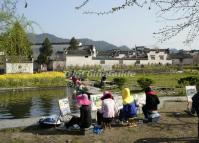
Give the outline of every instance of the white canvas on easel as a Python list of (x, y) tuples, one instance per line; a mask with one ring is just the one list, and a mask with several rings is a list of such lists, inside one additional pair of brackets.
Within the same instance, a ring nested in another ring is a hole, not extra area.
[(57, 102), (59, 103), (59, 107), (61, 115), (62, 116), (64, 116), (70, 113), (71, 113), (70, 108), (69, 102), (68, 98), (62, 98), (64, 99), (61, 99)]
[(95, 95), (90, 95), (90, 99), (92, 103), (91, 105), (91, 109), (92, 111), (96, 111), (101, 108), (101, 103), (102, 105), (101, 97), (104, 95), (102, 94), (93, 94)]
[(116, 93), (113, 97), (117, 108), (119, 110), (123, 108), (123, 103), (122, 96), (116, 95)]
[(192, 97), (197, 93), (196, 86), (188, 86), (184, 87), (186, 88), (186, 93), (188, 102), (192, 102)]
[(134, 93), (134, 97), (137, 103), (137, 104), (141, 105), (145, 105), (146, 103), (146, 94), (143, 92), (135, 94)]
[(142, 108), (146, 103), (146, 94), (143, 92), (135, 94), (134, 95), (134, 96), (136, 103), (139, 107), (138, 108), (138, 113), (141, 114), (142, 112)]
[(187, 86), (184, 88), (186, 88), (187, 102), (188, 102), (187, 107), (188, 110), (190, 111), (192, 107), (191, 108), (192, 104), (192, 97), (197, 93), (196, 86)]

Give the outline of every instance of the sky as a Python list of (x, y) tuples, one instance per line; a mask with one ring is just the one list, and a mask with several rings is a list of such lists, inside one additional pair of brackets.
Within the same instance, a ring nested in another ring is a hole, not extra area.
[(24, 9), (25, 0), (20, 0), (17, 6), (17, 13), (21, 15), (22, 14), (30, 20), (38, 24), (33, 24), (34, 29), (34, 33), (38, 34), (42, 33), (46, 33), (53, 34), (58, 37), (70, 39), (74, 37), (78, 39), (81, 38), (88, 38), (97, 41), (106, 41), (115, 45), (120, 46), (125, 45), (133, 49), (136, 46), (141, 46), (152, 47), (156, 46), (160, 48), (172, 48), (190, 50), (195, 49), (199, 49), (197, 40), (190, 45), (186, 45), (182, 44), (184, 35), (182, 33), (180, 36), (176, 37), (171, 40), (164, 43), (158, 43), (154, 37), (153, 32), (157, 32), (160, 27), (165, 23), (161, 19), (157, 17), (157, 10), (152, 7), (151, 11), (146, 7), (141, 8), (136, 6), (127, 8), (118, 12), (112, 14), (100, 16), (93, 14), (83, 14), (84, 11), (105, 11), (110, 9), (114, 6), (121, 4), (122, 0), (114, 1), (116, 0), (106, 0), (106, 2), (101, 0), (90, 0), (90, 2), (80, 10), (76, 10), (75, 7), (81, 4), (82, 0), (26, 0), (28, 3), (28, 7)]

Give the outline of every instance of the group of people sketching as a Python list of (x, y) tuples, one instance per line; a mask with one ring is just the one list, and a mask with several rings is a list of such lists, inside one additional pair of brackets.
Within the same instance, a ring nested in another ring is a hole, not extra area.
[[(122, 97), (123, 107), (122, 109), (118, 109), (118, 108), (111, 92), (107, 91), (104, 92), (103, 95), (100, 100), (102, 101), (101, 109), (97, 109), (97, 124), (102, 126), (103, 127), (104, 127), (111, 124), (111, 122), (115, 119), (117, 119), (123, 123), (125, 122), (128, 124), (129, 119), (134, 119), (137, 115), (137, 109), (139, 106), (134, 98), (130, 93), (130, 89), (128, 88), (124, 88), (121, 93)], [(84, 93), (81, 94), (76, 96), (76, 100), (80, 110), (80, 117), (72, 117), (72, 119), (64, 125), (67, 127), (67, 128), (74, 125), (75, 124), (79, 125), (80, 128), (88, 128), (90, 127), (92, 123), (91, 110), (91, 102), (89, 98), (88, 94)], [(146, 121), (154, 121), (151, 119), (158, 119), (155, 121), (158, 121), (160, 114), (159, 116), (158, 109), (158, 105), (160, 102), (157, 95), (156, 94), (150, 87), (147, 87), (145, 91), (146, 95), (146, 103), (142, 108), (143, 113)], [(136, 126), (136, 124), (133, 125)]]

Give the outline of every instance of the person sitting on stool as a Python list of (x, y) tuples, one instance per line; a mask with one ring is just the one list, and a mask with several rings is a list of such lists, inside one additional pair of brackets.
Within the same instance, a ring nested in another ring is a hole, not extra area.
[(142, 108), (143, 114), (144, 112), (145, 119), (148, 119), (146, 120), (151, 121), (152, 119), (156, 119), (159, 120), (159, 116), (160, 116), (157, 110), (158, 110), (158, 105), (160, 102), (156, 92), (152, 91), (151, 87), (147, 87), (145, 90), (146, 98), (146, 103)]
[(112, 127), (110, 125), (113, 119), (117, 113), (118, 112), (115, 102), (111, 93), (106, 91), (102, 94), (104, 95), (101, 98), (102, 102), (102, 106), (100, 110), (97, 111), (97, 121), (98, 125), (102, 125), (104, 129), (105, 127), (106, 129), (106, 126)]

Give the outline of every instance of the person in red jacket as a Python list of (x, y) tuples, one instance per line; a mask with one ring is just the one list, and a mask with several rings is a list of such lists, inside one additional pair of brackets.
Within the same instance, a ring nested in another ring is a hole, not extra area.
[(144, 112), (145, 119), (154, 118), (149, 115), (152, 115), (152, 113), (157, 113), (157, 114), (154, 114), (154, 116), (159, 116), (159, 112), (158, 114), (157, 111), (158, 109), (158, 105), (160, 102), (156, 92), (152, 91), (151, 87), (147, 87), (145, 90), (146, 98), (146, 103), (142, 108), (143, 114)]

